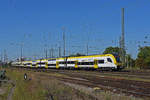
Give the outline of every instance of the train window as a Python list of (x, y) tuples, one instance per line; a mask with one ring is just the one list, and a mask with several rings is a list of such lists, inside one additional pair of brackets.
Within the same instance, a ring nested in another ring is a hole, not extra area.
[(45, 62), (40, 62), (42, 63), (36, 63), (39, 64), (45, 64)]
[(107, 58), (107, 61), (112, 63), (112, 60), (109, 58)]
[(67, 64), (70, 64), (70, 61), (67, 61)]
[(78, 65), (83, 65), (83, 62), (78, 62)]
[(65, 64), (65, 62), (59, 62), (59, 64)]
[(78, 62), (78, 65), (94, 65), (94, 62)]
[(98, 60), (98, 63), (103, 64), (104, 62), (104, 60)]
[(27, 65), (30, 65), (32, 63), (27, 63)]
[[(75, 64), (75, 61), (67, 61), (67, 64)], [(59, 64), (66, 64), (66, 62), (59, 62)]]
[(56, 64), (48, 64), (48, 66), (56, 66)]
[(94, 65), (94, 62), (89, 62), (89, 65)]
[(75, 61), (72, 61), (69, 63), (74, 64), (75, 64)]
[(62, 62), (59, 62), (59, 64), (62, 64)]
[(72, 61), (68, 61), (67, 64), (74, 64), (76, 62)]
[(89, 62), (84, 62), (84, 65), (89, 65)]
[(78, 62), (78, 65), (81, 65), (81, 62)]

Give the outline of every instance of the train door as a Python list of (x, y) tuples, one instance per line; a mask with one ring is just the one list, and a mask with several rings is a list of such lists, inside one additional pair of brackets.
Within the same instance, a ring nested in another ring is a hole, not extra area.
[(76, 59), (75, 64), (75, 68), (78, 68), (78, 61)]
[(33, 66), (32, 65), (32, 61), (30, 64), (31, 69)]
[(94, 68), (97, 69), (98, 67), (98, 60), (96, 59), (94, 59)]
[(45, 68), (48, 68), (48, 62), (45, 62)]
[(38, 63), (37, 61), (35, 67), (38, 68)]
[(59, 67), (59, 63), (60, 62), (56, 61), (56, 66), (57, 70)]

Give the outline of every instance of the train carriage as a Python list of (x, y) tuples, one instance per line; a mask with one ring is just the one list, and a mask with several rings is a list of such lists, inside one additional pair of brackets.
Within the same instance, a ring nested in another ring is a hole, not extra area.
[(37, 64), (36, 67), (39, 68), (44, 69), (42, 68), (47, 68), (47, 59), (39, 59), (41, 60), (37, 60), (36, 63)]
[(26, 67), (31, 68), (32, 66), (32, 61), (26, 61)]
[(36, 68), (37, 64), (37, 61), (35, 60), (33, 61), (32, 62), (32, 67), (35, 68)]
[[(45, 59), (41, 59), (32, 61), (24, 61), (23, 63), (24, 67), (41, 68), (55, 68), (72, 69), (100, 69), (104, 70), (105, 69), (111, 70), (122, 69), (123, 67), (122, 68), (120, 60), (118, 56), (115, 56), (111, 54), (106, 54), (102, 55), (93, 55), (87, 56), (71, 57), (54, 58)], [(16, 63), (21, 67), (21, 66), (20, 62)]]
[(49, 59), (47, 60), (48, 68), (54, 68), (52, 69), (56, 68), (56, 59), (54, 58)]

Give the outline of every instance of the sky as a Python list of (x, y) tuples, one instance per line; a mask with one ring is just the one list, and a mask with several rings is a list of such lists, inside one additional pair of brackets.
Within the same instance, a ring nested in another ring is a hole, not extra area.
[[(86, 54), (87, 50), (86, 49), (87, 43), (89, 46), (89, 54), (98, 54), (103, 52), (106, 47), (113, 46), (119, 46), (118, 40), (121, 35), (121, 8), (125, 8), (125, 43), (127, 53), (131, 54), (133, 58), (136, 58), (138, 51), (138, 45), (144, 46), (150, 44), (144, 44), (143, 41), (149, 41), (150, 39), (150, 0), (0, 0), (0, 52), (2, 55), (5, 49), (9, 58), (10, 59), (14, 59), (20, 56), (20, 52), (21, 44), (23, 45), (23, 57), (45, 57), (44, 49), (47, 49), (50, 53), (50, 48), (54, 48), (55, 55), (58, 55), (58, 47), (61, 47), (61, 50), (63, 50), (63, 42), (62, 35), (65, 31), (66, 41), (66, 55), (77, 53), (77, 52), (81, 53)], [(146, 35), (148, 38), (144, 39)]]

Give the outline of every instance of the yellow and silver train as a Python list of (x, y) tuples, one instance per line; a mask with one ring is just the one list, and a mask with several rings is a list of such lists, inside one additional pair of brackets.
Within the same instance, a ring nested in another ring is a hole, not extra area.
[(54, 58), (44, 59), (42, 59), (30, 61), (14, 62), (13, 61), (12, 66), (18, 67), (35, 68), (51, 68), (62, 69), (60, 68), (65, 69), (98, 69), (107, 70), (105, 69), (110, 70), (118, 70), (123, 69), (123, 67), (120, 61), (119, 57), (115, 56), (111, 54), (106, 54), (102, 55), (93, 55), (87, 56), (71, 57)]

